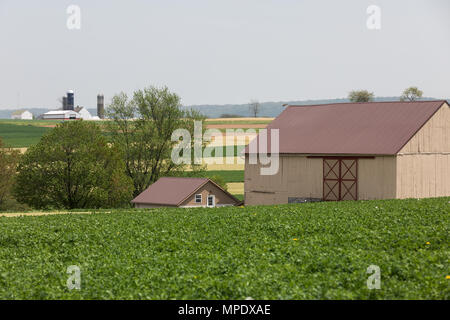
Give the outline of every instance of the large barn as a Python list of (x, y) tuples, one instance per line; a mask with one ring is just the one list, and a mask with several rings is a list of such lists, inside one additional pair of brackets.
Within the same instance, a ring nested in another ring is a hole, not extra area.
[[(448, 101), (418, 101), (416, 102), (381, 102), (332, 104), (308, 106), (288, 106), (268, 127), (268, 147), (270, 151), (270, 129), (279, 129), (279, 169), (276, 175), (261, 175), (261, 164), (249, 164), (249, 153), (252, 148), (246, 147), (245, 182), (245, 205), (294, 203), (298, 202), (407, 198), (418, 198), (450, 196), (450, 107)], [(257, 137), (249, 145), (258, 143)]]

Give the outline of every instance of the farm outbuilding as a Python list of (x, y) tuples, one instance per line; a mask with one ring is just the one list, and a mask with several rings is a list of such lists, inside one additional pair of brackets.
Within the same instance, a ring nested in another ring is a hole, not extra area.
[(415, 102), (380, 102), (332, 104), (308, 106), (288, 106), (268, 127), (268, 150), (271, 150), (270, 129), (279, 129), (279, 171), (273, 175), (261, 175), (262, 164), (249, 164), (249, 153), (259, 142), (260, 136), (254, 139), (246, 149), (245, 180), (245, 205), (293, 203), (311, 201), (367, 200), (372, 199), (419, 198), (450, 196), (450, 107), (448, 101), (419, 101)]
[(43, 114), (43, 119), (48, 120), (77, 120), (81, 119), (81, 115), (76, 112), (72, 110), (57, 110), (53, 111), (50, 111)]
[(132, 201), (136, 208), (178, 207), (213, 207), (234, 206), (243, 203), (210, 179), (206, 178), (174, 177), (162, 177), (139, 195)]
[(27, 110), (20, 110), (13, 112), (11, 116), (11, 119), (28, 120), (33, 120), (33, 114)]

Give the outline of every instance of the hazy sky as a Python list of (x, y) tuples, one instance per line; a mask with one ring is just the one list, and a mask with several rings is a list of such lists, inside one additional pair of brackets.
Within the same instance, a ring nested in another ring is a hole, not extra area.
[[(105, 0), (0, 0), (0, 109), (16, 108), (20, 100), (20, 107), (60, 107), (57, 99), (69, 89), (75, 90), (75, 104), (95, 107), (97, 93), (104, 93), (107, 103), (113, 94), (123, 91), (129, 93), (148, 85), (166, 85), (181, 96), (183, 105), (245, 103), (252, 99), (263, 101), (278, 101), (345, 97), (351, 89), (369, 89), (379, 96), (399, 95), (404, 88), (413, 85), (419, 86), (429, 97), (450, 98), (450, 0), (340, 0), (126, 0), (119, 1)], [(66, 10), (73, 3), (81, 8), (81, 30), (69, 30), (66, 25), (68, 17)], [(371, 4), (381, 7), (381, 30), (369, 30), (365, 24), (369, 16), (366, 11)]]

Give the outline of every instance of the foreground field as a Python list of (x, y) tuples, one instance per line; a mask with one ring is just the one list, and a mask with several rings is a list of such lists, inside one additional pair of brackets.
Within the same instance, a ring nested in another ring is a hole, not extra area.
[[(243, 299), (248, 297), (262, 299), (449, 299), (449, 256), (448, 235), (450, 198), (435, 199), (322, 203), (265, 207), (233, 207), (214, 209), (160, 209), (149, 211), (117, 211), (102, 213), (13, 218), (0, 217), (0, 298), (5, 299), (204, 299)], [(367, 277), (366, 271), (369, 265), (378, 265), (381, 270), (381, 290), (369, 290), (366, 285)], [(66, 283), (68, 278), (67, 269), (71, 264), (81, 268), (81, 290), (67, 290)]]

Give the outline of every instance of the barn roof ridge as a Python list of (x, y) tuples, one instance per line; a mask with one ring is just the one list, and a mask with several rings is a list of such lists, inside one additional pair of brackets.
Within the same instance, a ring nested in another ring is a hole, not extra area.
[(435, 99), (431, 100), (427, 100), (405, 101), (380, 101), (358, 102), (337, 102), (333, 103), (317, 104), (297, 105), (298, 104), (287, 105), (286, 108), (296, 107), (294, 108), (303, 107), (307, 107), (328, 106), (335, 106), (352, 104), (356, 105), (361, 104), (372, 104), (393, 103), (411, 103), (409, 104), (417, 103), (421, 103), (440, 102), (450, 104), (446, 99)]

